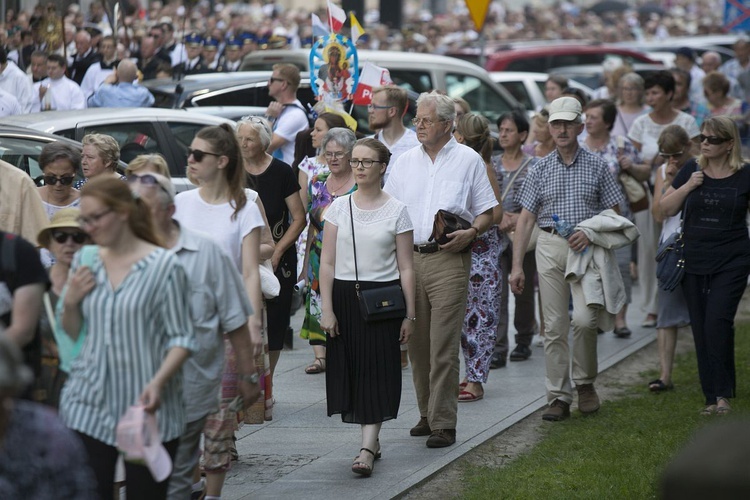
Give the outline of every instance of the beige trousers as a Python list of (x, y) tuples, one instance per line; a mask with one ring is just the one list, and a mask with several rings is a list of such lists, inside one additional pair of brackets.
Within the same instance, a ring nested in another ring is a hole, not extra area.
[(426, 417), (432, 429), (455, 429), (457, 420), (457, 405), (460, 364), (459, 358), (461, 333), (466, 309), (468, 278), (471, 262), (471, 252), (458, 254), (440, 251), (432, 254), (414, 253), (414, 266), (416, 274), (416, 318), (415, 331), (408, 344), (408, 352), (412, 366), (413, 378), (420, 415)]
[(567, 403), (572, 403), (571, 366), (569, 339), (571, 322), (568, 309), (571, 292), (573, 299), (573, 313), (572, 380), (576, 385), (594, 383), (598, 372), (597, 347), (597, 326), (598, 310), (587, 306), (580, 283), (566, 283), (564, 277), (569, 246), (563, 237), (541, 231), (536, 251), (537, 269), (545, 329), (546, 388), (548, 402), (559, 399)]

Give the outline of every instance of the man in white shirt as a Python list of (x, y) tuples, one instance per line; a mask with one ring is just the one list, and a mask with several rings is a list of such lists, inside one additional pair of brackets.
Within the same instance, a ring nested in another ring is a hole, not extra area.
[(30, 113), (35, 99), (31, 82), (22, 70), (11, 61), (8, 60), (6, 50), (0, 46), (0, 89), (4, 90), (16, 97), (19, 102), (24, 113)]
[(291, 166), (294, 160), (295, 139), (297, 134), (309, 127), (307, 114), (302, 104), (295, 96), (300, 83), (300, 71), (294, 64), (281, 63), (273, 65), (273, 72), (268, 83), (269, 96), (275, 100), (267, 107), (266, 116), (273, 125), (273, 136), (267, 152)]
[(1, 89), (0, 90), (0, 117), (4, 117), (8, 116), (19, 115), (23, 113), (22, 109), (17, 99), (11, 94)]
[(67, 62), (63, 56), (56, 54), (50, 54), (48, 58), (47, 66), (48, 78), (33, 85), (35, 98), (32, 111), (35, 112), (51, 110), (78, 110), (86, 108), (86, 100), (79, 85), (65, 76)]
[[(459, 386), (460, 340), (466, 309), (467, 288), (472, 253), (463, 250), (492, 224), (492, 209), (499, 204), (492, 190), (482, 158), (469, 147), (459, 144), (452, 135), (455, 112), (453, 100), (443, 93), (422, 93), (417, 102), (416, 129), (417, 137), (422, 146), (413, 148), (402, 154), (392, 167), (385, 191), (407, 205), (414, 227), (414, 267), (417, 281), (416, 318), (415, 332), (409, 341), (409, 351), (421, 420), (410, 432), (412, 436), (429, 436), (426, 445), (433, 448), (450, 446), (455, 443)], [(435, 214), (441, 208), (472, 222), (470, 229), (456, 231), (447, 236), (451, 240), (443, 246), (429, 241)]]
[(81, 84), (81, 89), (87, 99), (96, 91), (109, 75), (111, 75), (119, 62), (117, 58), (116, 45), (114, 37), (110, 36), (105, 36), (101, 41), (99, 45), (99, 52), (101, 56), (101, 60), (93, 64), (88, 68)]
[(371, 130), (376, 130), (374, 137), (388, 147), (392, 155), (383, 181), (387, 181), (391, 167), (402, 154), (412, 148), (420, 145), (415, 132), (405, 127), (403, 123), (403, 117), (408, 105), (408, 96), (406, 90), (394, 85), (374, 88), (371, 103), (368, 107), (368, 114), (369, 126)]

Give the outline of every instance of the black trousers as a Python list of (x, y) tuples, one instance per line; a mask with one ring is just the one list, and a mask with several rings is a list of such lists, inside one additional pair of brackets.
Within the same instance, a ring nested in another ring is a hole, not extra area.
[(736, 386), (734, 350), (734, 320), (739, 303), (747, 285), (748, 267), (741, 267), (708, 275), (699, 275), (686, 273), (682, 285), (689, 311), (696, 352), (699, 375), (706, 405), (715, 404), (717, 397), (734, 397)]
[[(90, 466), (97, 480), (97, 490), (99, 497), (103, 500), (110, 500), (113, 496), (115, 468), (118, 456), (117, 448), (106, 444), (78, 431), (79, 437), (87, 452)], [(166, 499), (168, 490), (169, 478), (160, 483), (157, 483), (146, 466), (135, 464), (125, 461), (127, 497), (132, 499), (155, 500), (161, 500)], [(163, 444), (169, 454), (171, 459), (174, 460), (179, 442), (178, 438)]]

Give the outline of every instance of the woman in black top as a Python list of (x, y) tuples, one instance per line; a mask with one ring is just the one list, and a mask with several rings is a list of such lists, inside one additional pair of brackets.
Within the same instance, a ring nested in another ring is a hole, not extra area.
[(271, 141), (272, 134), (271, 127), (265, 119), (258, 117), (250, 117), (239, 122), (236, 131), (241, 148), (248, 187), (257, 191), (263, 204), (275, 244), (275, 248), (271, 261), (275, 274), (281, 285), (280, 296), (266, 301), (271, 376), (272, 375), (284, 343), (284, 337), (289, 326), (292, 295), (297, 276), (297, 258), (295, 242), (305, 225), (305, 215), (299, 193), (300, 188), (291, 166), (269, 155), (266, 151)]
[(734, 335), (734, 318), (750, 272), (750, 244), (746, 222), (750, 189), (750, 169), (741, 157), (741, 142), (736, 125), (729, 117), (719, 116), (703, 121), (700, 138), (701, 154), (696, 161), (690, 161), (680, 170), (661, 202), (663, 215), (671, 216), (683, 209), (683, 237), (685, 245), (685, 275), (682, 285), (688, 306), (696, 349), (700, 381), (706, 399), (703, 414), (727, 414), (731, 409), (728, 399), (735, 396)]

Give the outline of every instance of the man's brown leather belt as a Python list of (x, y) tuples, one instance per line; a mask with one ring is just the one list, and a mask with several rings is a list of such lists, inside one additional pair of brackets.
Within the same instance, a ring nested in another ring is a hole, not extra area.
[(553, 227), (540, 227), (541, 230), (549, 233), (555, 235), (559, 235), (559, 232)]
[(434, 253), (439, 251), (439, 245), (435, 242), (419, 245), (414, 245), (414, 251), (423, 254), (429, 254)]

